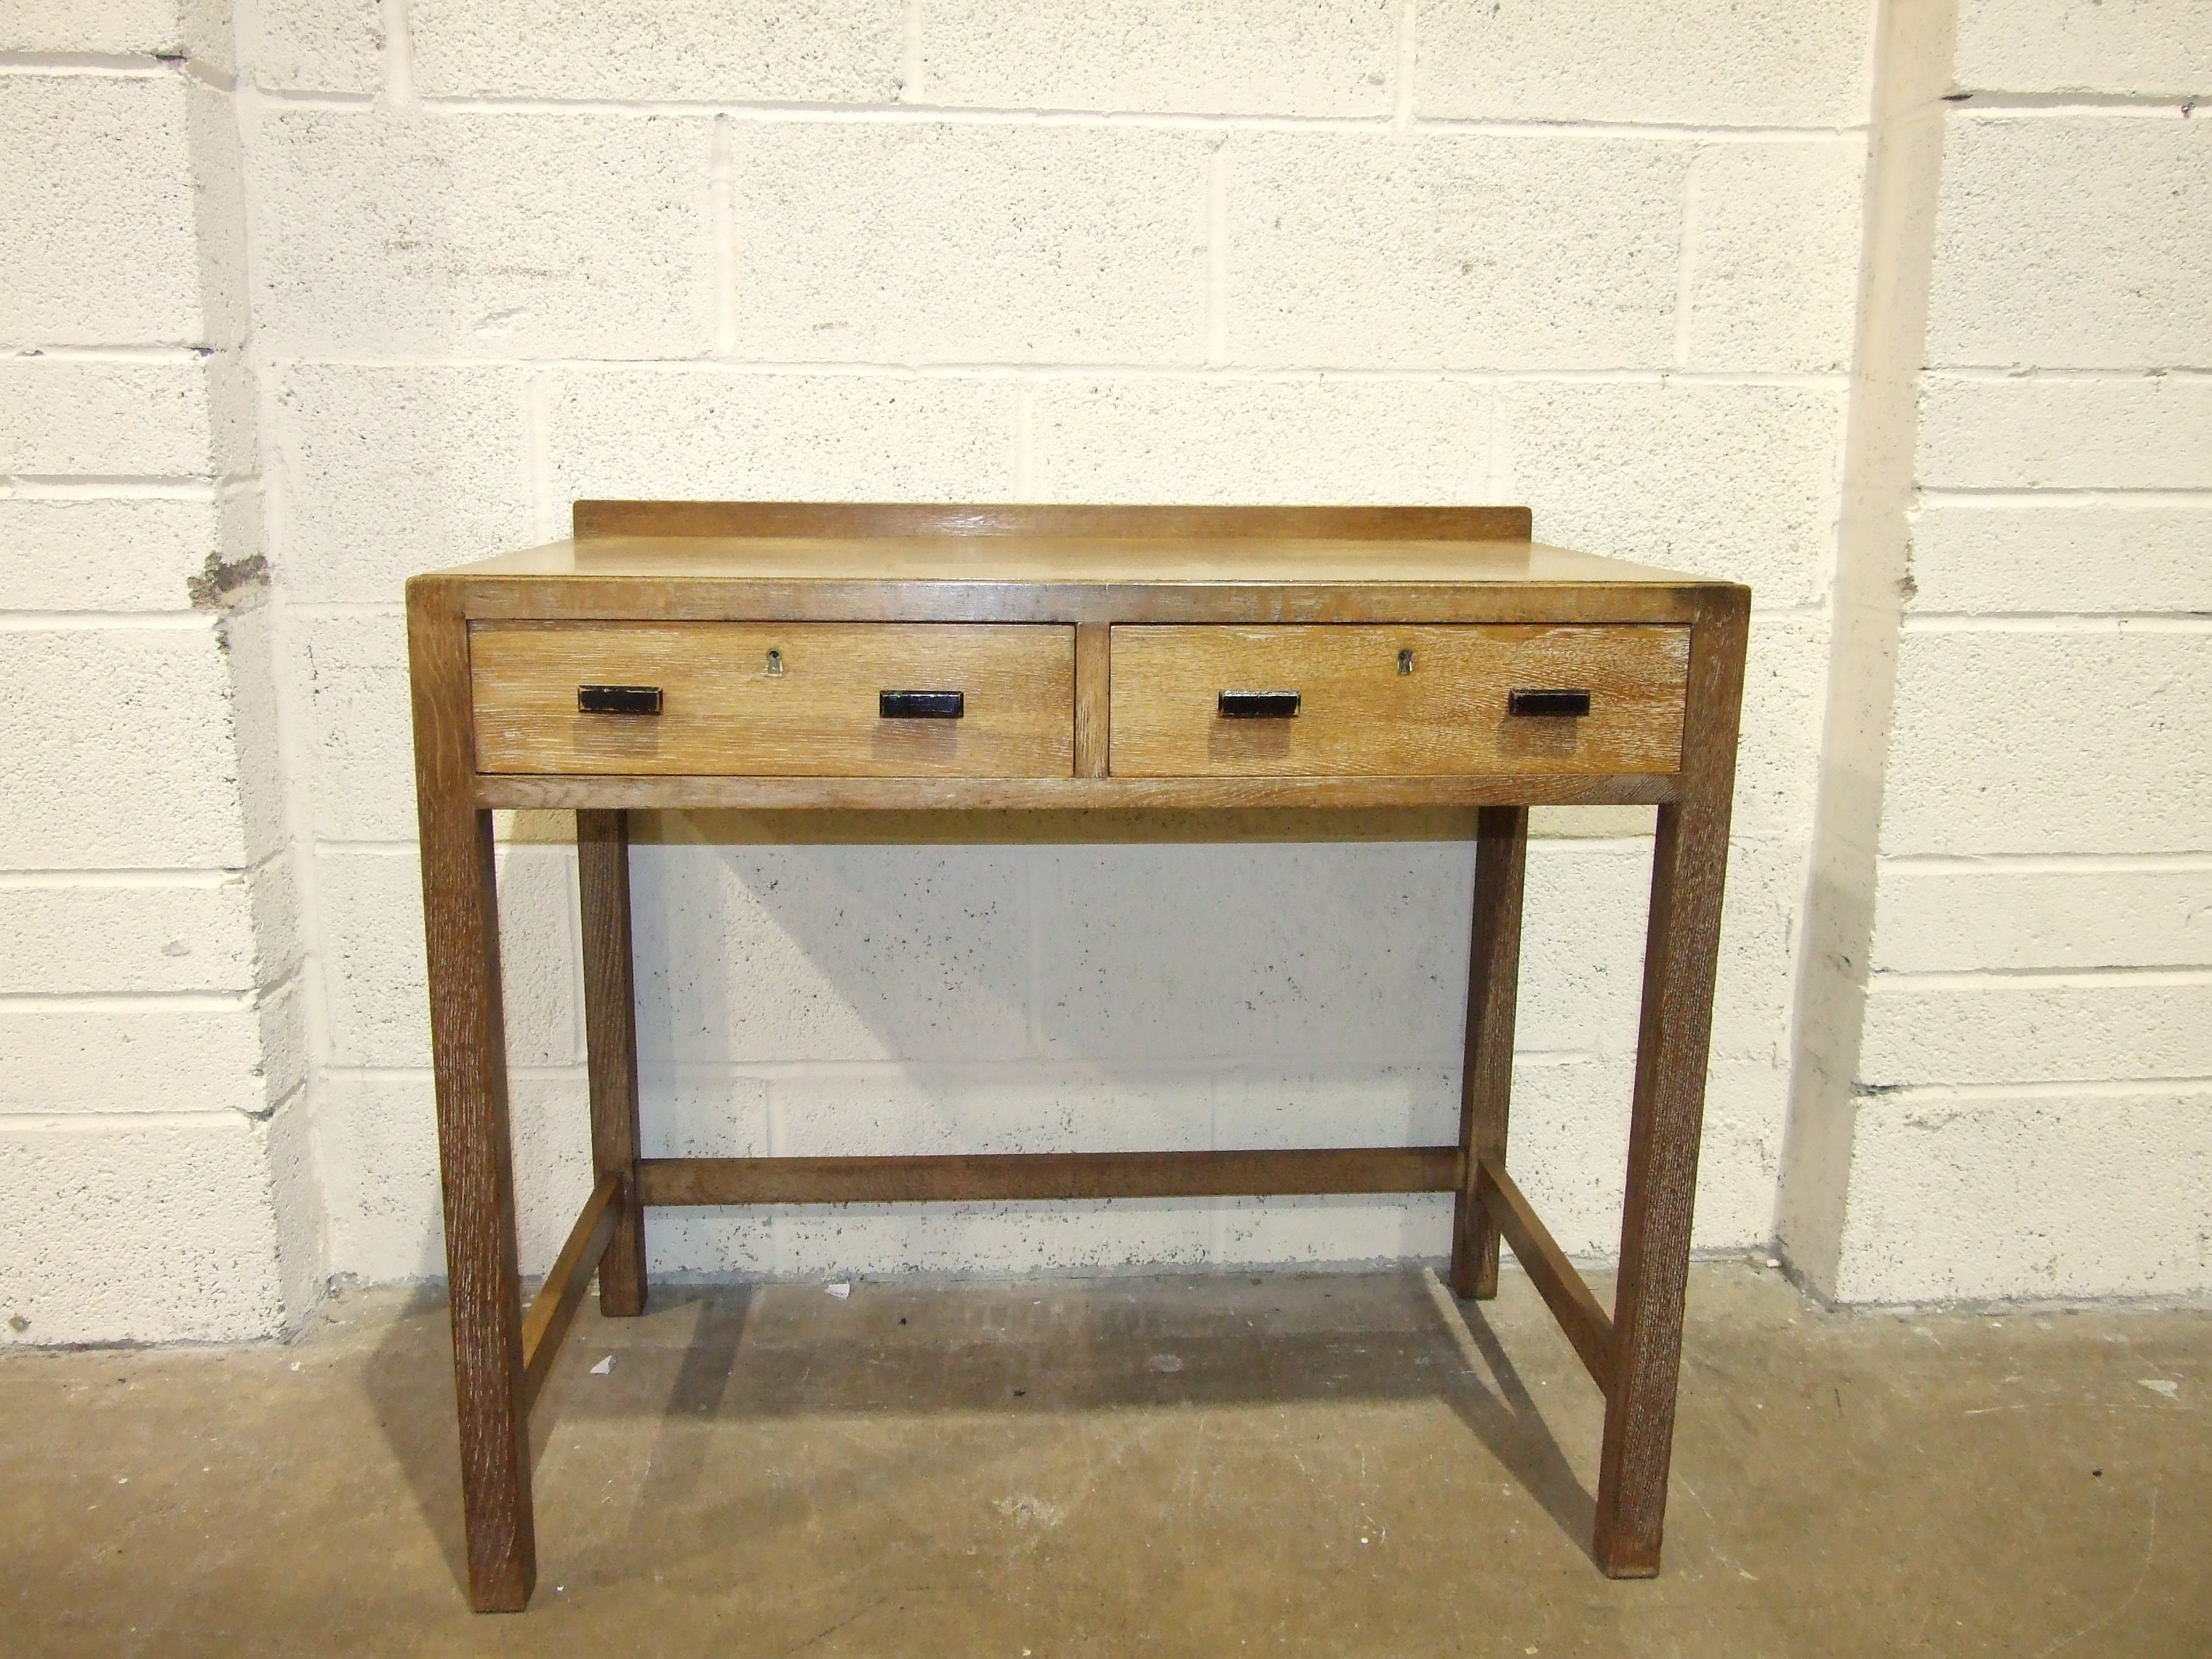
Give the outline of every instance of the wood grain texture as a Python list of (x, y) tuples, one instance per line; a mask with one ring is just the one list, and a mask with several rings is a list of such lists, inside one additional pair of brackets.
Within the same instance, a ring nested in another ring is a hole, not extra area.
[(1074, 772), (1079, 778), (1101, 778), (1108, 774), (1109, 750), (1109, 691), (1110, 670), (1110, 629), (1103, 624), (1086, 623), (1076, 629)]
[[(1117, 776), (1282, 776), (1666, 774), (1679, 769), (1688, 630), (1658, 627), (1337, 627), (1117, 626), (1112, 630), (1111, 770)], [(1507, 712), (1510, 690), (1588, 689), (1593, 703), (1587, 717), (1516, 718)], [(1224, 719), (1216, 708), (1224, 690), (1297, 691), (1304, 700), (1294, 719)], [(1400, 672), (1408, 651), (1413, 672)]]
[[(732, 774), (757, 776), (1071, 776), (1073, 756), (1074, 629), (1064, 627), (931, 624), (477, 624), (471, 629), (478, 769), (490, 774)], [(578, 686), (587, 683), (659, 686), (664, 712), (650, 716), (577, 713)], [(962, 691), (967, 712), (958, 720), (882, 719), (878, 696), (887, 689)]]
[(522, 1400), (526, 1413), (533, 1403), (558, 1356), (561, 1342), (595, 1271), (617, 1233), (627, 1207), (621, 1182), (614, 1176), (601, 1176), (580, 1212), (526, 1317), (522, 1333)]
[(613, 1237), (599, 1265), (600, 1311), (607, 1316), (634, 1316), (644, 1311), (647, 1292), (642, 1207), (636, 1199), (636, 1165), (640, 1147), (635, 979), (632, 945), (628, 819), (625, 812), (586, 811), (577, 813), (582, 963), (592, 1153), (596, 1178), (617, 1182), (625, 1202), (619, 1207)]
[(1614, 1365), (1600, 1464), (1595, 1553), (1610, 1577), (1651, 1577), (1659, 1570), (1668, 1476), (1748, 622), (1749, 593), (1741, 588), (1716, 588), (1692, 635), (1682, 800), (1660, 809), (1656, 837), (1614, 1323)]
[[(605, 550), (578, 563), (545, 550), (463, 568), (466, 613), (472, 620), (737, 621), (1085, 623), (1689, 623), (1701, 588), (1694, 580), (1576, 555), (1577, 576), (1511, 575), (1532, 562), (1514, 544), (1440, 549), (1423, 559), (1374, 544), (1311, 544), (1294, 561), (1273, 550), (1267, 556), (1107, 560), (1095, 549), (1047, 564), (1011, 546), (988, 567), (948, 562), (945, 543), (857, 544), (830, 550), (795, 543), (781, 559), (735, 556), (753, 544), (644, 541), (572, 545)], [(1513, 561), (1486, 564), (1475, 554), (1501, 546), (1517, 550)]]
[(408, 623), (426, 951), (471, 1603), (479, 1611), (520, 1611), (534, 1588), (535, 1552), (526, 1416), (522, 1382), (521, 1327), (491, 815), (472, 801), (468, 635), (454, 583), (419, 577), (407, 585)]
[(991, 1200), (1449, 1191), (1458, 1184), (1460, 1156), (1456, 1146), (1278, 1151), (1017, 1154), (960, 1156), (647, 1159), (641, 1164), (641, 1188), (647, 1206)]
[(1600, 1389), (1607, 1389), (1612, 1373), (1613, 1325), (1599, 1302), (1500, 1164), (1480, 1159), (1474, 1177), (1485, 1212), (1492, 1217)]
[(615, 536), (829, 538), (1046, 536), (1068, 538), (1167, 537), (1205, 539), (1302, 537), (1478, 540), (1530, 538), (1532, 519), (1527, 506), (1376, 507), (876, 503), (576, 500), (572, 507), (573, 534), (579, 538)]
[(1463, 1182), (1455, 1200), (1451, 1281), (1455, 1295), (1486, 1299), (1497, 1295), (1500, 1224), (1474, 1179), (1480, 1162), (1504, 1168), (1513, 1061), (1528, 824), (1527, 806), (1483, 807), (1479, 817), (1468, 992), (1463, 1056), (1461, 1145), (1465, 1158)]
[(983, 811), (1334, 809), (1357, 807), (1474, 806), (1506, 803), (1540, 805), (1653, 805), (1677, 799), (1676, 777), (1649, 775), (1393, 778), (993, 779), (889, 779), (585, 776), (569, 777), (489, 775), (476, 780), (476, 800), (483, 806), (524, 810), (572, 808), (734, 808), (760, 810)]

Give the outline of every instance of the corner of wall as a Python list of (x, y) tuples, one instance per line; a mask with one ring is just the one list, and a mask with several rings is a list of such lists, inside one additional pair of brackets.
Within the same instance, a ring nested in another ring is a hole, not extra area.
[(1778, 1206), (1778, 1237), (1785, 1257), (1818, 1295), (1837, 1294), (1857, 1103), (1857, 1063), (1875, 913), (1875, 880), (1883, 784), (1895, 692), (1896, 659), (1909, 583), (1909, 532), (1920, 370), (1924, 352), (1943, 143), (1943, 95), (1949, 90), (1957, 31), (1957, 0), (1882, 0), (1876, 27), (1862, 262), (1834, 592), (1835, 632), (1829, 671), (1808, 893), (1793, 1028), (1792, 1079)]
[(244, 840), (253, 885), (254, 981), (269, 1099), (259, 1143), (267, 1167), (274, 1281), (280, 1298), (269, 1336), (295, 1332), (319, 1304), (327, 1287), (324, 1219), (314, 1163), (307, 1043), (308, 999), (298, 993), (302, 971), (301, 887), (294, 874), (280, 690), (283, 647), (274, 599), (264, 470), (258, 371), (252, 331), (238, 36), (252, 26), (227, 0), (188, 0), (184, 9), (190, 142), (211, 429), (214, 433), (217, 544), (191, 593), (194, 605), (221, 612), (220, 634), (229, 670)]

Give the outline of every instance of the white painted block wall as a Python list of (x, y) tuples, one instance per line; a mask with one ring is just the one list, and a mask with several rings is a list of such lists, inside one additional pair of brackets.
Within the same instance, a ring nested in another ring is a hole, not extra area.
[(325, 1276), (307, 1123), (308, 1013), (279, 748), (239, 246), (244, 180), (228, 86), (192, 57), (173, 6), (12, 6), (0, 18), (0, 749), (9, 758), (0, 807), (4, 967), (0, 969), (0, 1340), (21, 1343), (230, 1339), (284, 1330), (313, 1305)]
[(2212, 145), (2190, 100), (2212, 89), (2212, 21), (2200, 6), (2144, 0), (1961, 0), (1954, 100), (1946, 107), (1894, 714), (1886, 773), (1857, 1122), (1832, 1292), (1850, 1300), (2203, 1292), (2212, 1282)]
[[(0, 715), (35, 765), (10, 803), (9, 937), (35, 975), (3, 985), (5, 1194), (23, 1225), (0, 1275), (33, 1342), (276, 1331), (327, 1273), (394, 1281), (442, 1272), (399, 600), (407, 574), (563, 532), (574, 496), (1530, 502), (1540, 537), (1752, 583), (1756, 607), (1698, 1236), (1711, 1249), (1773, 1237), (1830, 674), (1847, 426), (1869, 287), (1888, 252), (1863, 206), (1877, 0), (1762, 6), (1379, 0), (1340, 5), (839, 0), (783, 9), (490, 0), (266, 0), (179, 19), (157, 0), (13, 7), (0, 71), (11, 154), (0, 201), (44, 229), (2, 250), (0, 647), (24, 671), (96, 678), (130, 712)], [(2014, 1222), (2082, 1142), (2081, 1101), (2104, 1101), (2094, 1198), (2126, 1192), (2201, 1115), (2202, 773), (2175, 781), (2169, 755), (2206, 735), (2188, 611), (2202, 611), (2203, 385), (2203, 307), (2198, 129), (2138, 104), (2203, 77), (2187, 0), (1966, 8), (1936, 276), (1896, 721), (1864, 1052), (1880, 1066), (1826, 1288), (1853, 1297), (2173, 1288), (2204, 1278), (2203, 1208), (2174, 1173), (2125, 1229), (2052, 1279)], [(656, 1151), (778, 1152), (1315, 1144), (1448, 1134), (1455, 1090), (1471, 857), (1451, 841), (1075, 843), (1064, 830), (964, 844), (799, 846), (769, 818), (667, 817), (636, 858), (647, 1139)], [(656, 1273), (762, 1274), (1366, 1260), (1442, 1253), (1446, 1208), (1422, 1199), (657, 1214)], [(1649, 814), (1546, 815), (1534, 850), (1513, 1162), (1571, 1251), (1611, 1252), (1625, 1143)], [(525, 1264), (543, 1268), (587, 1187), (573, 852), (564, 815), (501, 822), (506, 963)], [(208, 559), (252, 550), (273, 567), (268, 596), (226, 617), (184, 599)], [(2113, 678), (2162, 702), (2166, 738), (2085, 730), (2068, 701)], [(2031, 743), (2054, 744), (2103, 805), (2052, 815)], [(2083, 75), (2098, 111), (2041, 108)], [(2103, 1057), (2052, 1039), (2086, 1019)]]

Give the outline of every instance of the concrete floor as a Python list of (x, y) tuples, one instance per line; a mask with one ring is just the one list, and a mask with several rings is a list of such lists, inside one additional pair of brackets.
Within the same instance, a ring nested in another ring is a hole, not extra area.
[(0, 1646), (12, 1652), (118, 1655), (562, 1653), (748, 1656), (1251, 1654), (1582, 1656), (2199, 1655), (2212, 1653), (2211, 1315), (2190, 1311), (1903, 1316), (1823, 1314), (1772, 1272), (1705, 1264), (1694, 1276), (1665, 1572), (1653, 1583), (1606, 1582), (1585, 1554), (1600, 1422), (1597, 1397), (1524, 1279), (1465, 1317), (1426, 1273), (860, 1285), (842, 1302), (816, 1286), (665, 1291), (641, 1321), (580, 1320), (538, 1413), (540, 1588), (526, 1615), (475, 1618), (464, 1610), (445, 1311), (428, 1296), (347, 1295), (289, 1347), (20, 1354), (0, 1361)]

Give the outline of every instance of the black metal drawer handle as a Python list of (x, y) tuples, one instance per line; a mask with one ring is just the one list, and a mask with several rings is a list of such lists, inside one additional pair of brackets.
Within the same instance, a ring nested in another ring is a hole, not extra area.
[(1584, 717), (1591, 712), (1591, 693), (1585, 690), (1514, 690), (1510, 691), (1508, 714), (1514, 716), (1553, 716)]
[(1287, 718), (1297, 715), (1303, 697), (1297, 690), (1225, 690), (1218, 692), (1218, 713), (1223, 718)]
[(579, 685), (576, 703), (580, 713), (657, 716), (662, 713), (662, 690), (656, 685)]
[(961, 719), (964, 713), (964, 693), (958, 690), (883, 690), (879, 691), (879, 717), (884, 719)]

